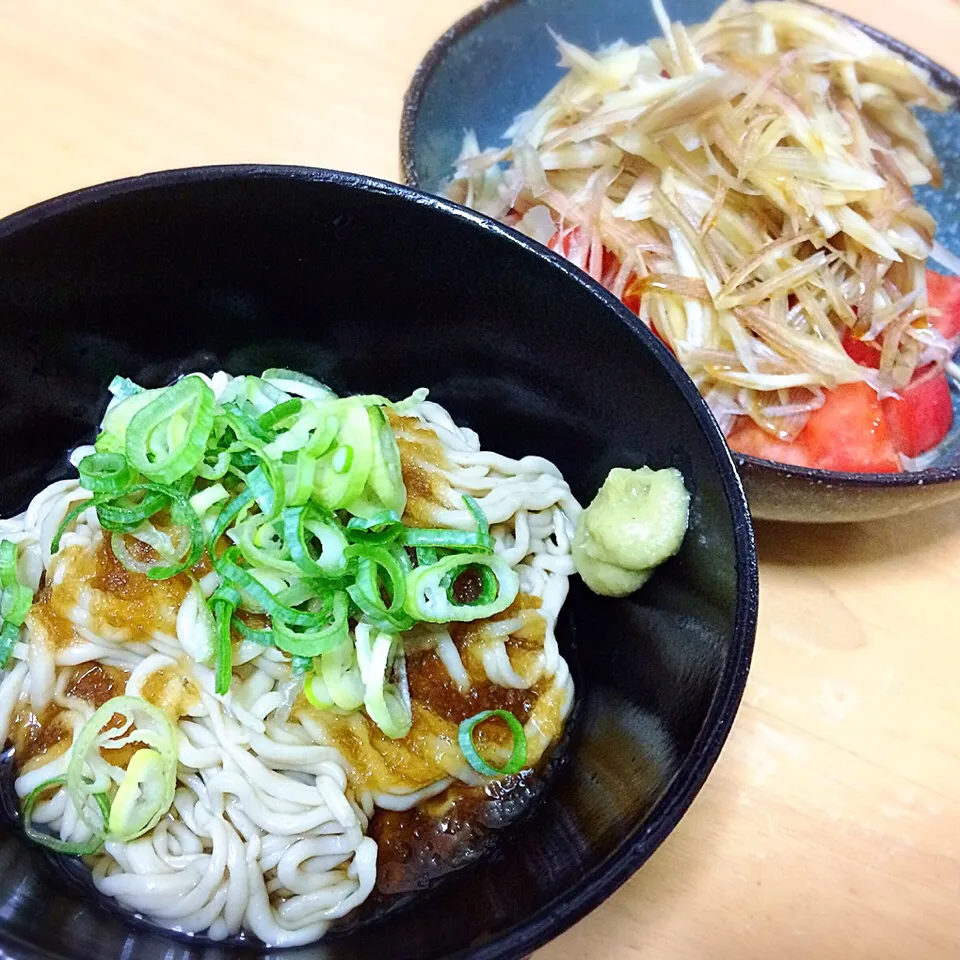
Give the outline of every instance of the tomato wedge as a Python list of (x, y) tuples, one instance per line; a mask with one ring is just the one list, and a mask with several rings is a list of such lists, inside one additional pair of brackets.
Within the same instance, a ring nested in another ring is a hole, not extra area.
[(901, 453), (908, 457), (917, 457), (941, 443), (951, 428), (953, 421), (953, 405), (948, 380), (943, 369), (935, 373), (930, 366), (917, 372), (915, 380), (900, 392), (899, 397), (884, 398), (882, 408), (894, 443)]
[(743, 416), (727, 439), (732, 450), (751, 456), (780, 463), (797, 466), (812, 467), (816, 466), (810, 453), (799, 440), (791, 443), (777, 439), (763, 430), (751, 419)]
[(812, 455), (816, 466), (823, 469), (853, 472), (902, 472), (902, 467), (888, 429), (881, 403), (873, 388), (864, 383), (843, 384), (827, 393), (824, 406), (811, 414), (800, 438)]
[(858, 340), (848, 328), (843, 334), (842, 345), (847, 355), (859, 365), (873, 369), (879, 369), (881, 355), (879, 345), (876, 341), (871, 342)]
[(929, 304), (940, 310), (941, 316), (931, 318), (931, 322), (945, 338), (950, 339), (960, 336), (960, 277), (947, 277), (927, 269), (926, 275)]
[(806, 426), (794, 442), (788, 443), (769, 436), (751, 421), (745, 420), (735, 428), (729, 439), (731, 448), (746, 454), (789, 464), (845, 472), (902, 472), (902, 467), (891, 437), (883, 410), (874, 390), (865, 383), (844, 384), (826, 394), (824, 406), (810, 414)]

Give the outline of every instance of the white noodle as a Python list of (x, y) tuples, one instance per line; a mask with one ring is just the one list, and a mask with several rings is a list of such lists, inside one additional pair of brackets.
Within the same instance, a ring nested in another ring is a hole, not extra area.
[[(154, 688), (150, 678), (189, 686), (200, 695), (179, 711), (178, 784), (172, 809), (149, 834), (128, 843), (108, 842), (94, 860), (92, 880), (101, 892), (175, 930), (223, 939), (247, 931), (273, 947), (300, 946), (321, 937), (331, 922), (364, 901), (375, 885), (377, 846), (365, 833), (375, 807), (402, 811), (445, 791), (457, 778), (471, 784), (483, 783), (458, 752), (437, 741), (437, 752), (448, 775), (417, 789), (378, 792), (350, 784), (351, 764), (327, 743), (316, 715), (290, 713), (303, 682), (291, 676), (289, 660), (280, 650), (244, 641), (235, 649), (233, 683), (227, 696), (215, 696), (213, 669), (193, 658), (209, 641), (195, 591), (170, 613), (167, 629), (146, 633), (101, 621), (93, 588), (83, 588), (67, 613), (76, 637), (69, 645), (54, 644), (40, 618), (29, 617), (0, 683), (0, 734), (8, 740), (14, 715), (28, 706), (38, 716), (52, 701), (62, 711), (56, 720), (75, 736), (92, 714), (93, 705), (69, 692), (77, 670), (96, 663), (129, 671), (124, 694), (141, 697)], [(482, 450), (475, 432), (458, 426), (441, 406), (423, 401), (413, 415), (441, 441), (449, 468), (436, 471), (449, 482), (454, 505), (468, 492), (476, 498), (491, 524), (497, 550), (518, 572), (523, 590), (541, 600), (537, 613), (545, 621), (544, 649), (514, 665), (508, 646), (510, 635), (527, 627), (534, 613), (526, 610), (485, 626), (482, 662), (488, 682), (524, 690), (543, 680), (566, 716), (572, 701), (572, 681), (556, 644), (555, 627), (571, 571), (570, 544), (580, 508), (555, 465), (537, 456), (516, 460)], [(90, 496), (74, 479), (48, 485), (19, 516), (0, 521), (0, 536), (18, 544), (20, 580), (38, 590), (42, 577), (55, 586), (77, 576), (71, 565), (98, 548), (103, 534), (93, 508), (83, 511), (62, 537), (60, 552), (51, 558), (50, 543), (71, 506)], [(64, 789), (36, 806), (33, 819), (67, 842), (82, 842), (91, 835)], [(471, 677), (452, 634), (441, 626), (415, 640), (433, 650), (462, 694), (470, 690)], [(65, 774), (68, 749), (16, 777), (15, 789), (21, 799), (51, 777)], [(476, 520), (465, 506), (436, 506), (436, 525), (472, 530)], [(540, 751), (546, 745), (535, 711), (525, 726)], [(212, 572), (199, 583), (204, 597), (216, 589), (218, 577)], [(230, 379), (217, 373), (210, 381), (219, 392)], [(77, 448), (74, 464), (91, 449)]]

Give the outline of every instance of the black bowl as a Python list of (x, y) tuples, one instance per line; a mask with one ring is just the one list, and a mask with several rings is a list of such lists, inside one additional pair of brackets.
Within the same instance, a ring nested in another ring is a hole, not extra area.
[[(661, 32), (650, 3), (606, 0), (487, 0), (444, 33), (423, 58), (406, 93), (400, 133), (400, 163), (407, 184), (437, 194), (451, 174), (465, 128), (475, 128), (482, 147), (496, 144), (516, 114), (533, 106), (560, 79), (556, 51), (548, 26), (568, 40), (593, 49), (621, 38), (640, 44)], [(797, 522), (862, 521), (897, 515), (960, 498), (960, 389), (954, 388), (954, 426), (933, 464), (921, 472), (898, 474), (852, 473), (792, 467), (734, 452), (754, 517)], [(960, 254), (960, 114), (955, 109), (946, 114), (921, 112), (945, 171), (943, 190), (920, 189), (922, 200), (938, 219), (940, 240)], [(846, 18), (906, 59), (930, 72), (936, 85), (960, 99), (960, 78), (915, 50), (876, 29)], [(691, 24), (709, 18), (721, 0), (685, 0), (667, 5), (678, 19)]]
[[(223, 368), (239, 374), (274, 365), (299, 367), (345, 392), (374, 391), (399, 396), (422, 384), (494, 449), (514, 456), (532, 451), (557, 461), (580, 499), (589, 500), (609, 468), (619, 465), (679, 466), (693, 492), (691, 526), (683, 548), (636, 597), (602, 601), (576, 582), (561, 622), (561, 641), (577, 680), (577, 707), (551, 785), (529, 819), (506, 833), (495, 857), (454, 875), (395, 911), (311, 947), (281, 952), (285, 959), (520, 957), (566, 928), (630, 876), (673, 828), (706, 777), (728, 732), (745, 682), (755, 632), (757, 572), (751, 527), (738, 477), (713, 419), (680, 368), (629, 312), (561, 259), (484, 218), (393, 184), (341, 173), (284, 167), (224, 167), (164, 173), (100, 186), (41, 204), (0, 222), (0, 450), (0, 516), (19, 510), (43, 484), (65, 473), (64, 451), (92, 436), (109, 379), (117, 372), (157, 385), (183, 370)], [(254, 944), (213, 947), (173, 939), (92, 899), (45, 853), (24, 841), (9, 820), (0, 827), (0, 951), (12, 958), (238, 958), (263, 954)]]

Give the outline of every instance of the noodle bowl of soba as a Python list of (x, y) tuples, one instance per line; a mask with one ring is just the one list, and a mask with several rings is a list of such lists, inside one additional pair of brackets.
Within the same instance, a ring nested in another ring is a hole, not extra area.
[[(338, 176), (205, 171), (170, 178), (179, 204), (156, 182), (104, 188), (96, 249), (83, 251), (68, 240), (91, 206), (68, 198), (0, 228), (0, 249), (26, 244), (0, 271), (0, 294), (13, 314), (36, 301), (11, 299), (13, 277), (30, 286), (56, 258), (64, 276), (88, 275), (83, 288), (43, 307), (46, 344), (73, 337), (77, 348), (54, 386), (39, 386), (33, 367), (12, 363), (5, 388), (43, 426), (40, 458), (25, 447), (26, 423), (6, 423), (4, 439), (29, 467), (7, 475), (0, 525), (0, 718), (20, 830), (80, 882), (55, 895), (98, 900), (102, 956), (115, 956), (128, 923), (147, 921), (140, 949), (157, 951), (168, 936), (221, 944), (364, 952), (405, 935), (404, 956), (444, 956), (457, 942), (455, 912), (430, 937), (414, 917), (450, 912), (443, 899), (475, 890), (456, 922), (507, 955), (522, 941), (497, 939), (510, 909), (500, 897), (533, 868), (520, 900), (581, 873), (592, 899), (614, 874), (591, 876), (603, 833), (646, 821), (674, 788), (691, 797), (718, 748), (715, 720), (735, 707), (743, 675), (740, 654), (752, 631), (748, 523), (732, 466), (699, 400), (598, 293), (499, 228), (398, 187), (340, 182)], [(517, 290), (508, 320), (497, 306), (490, 273), (541, 277), (541, 295), (555, 285), (611, 335), (592, 373), (569, 366), (577, 334), (547, 337), (537, 295)], [(650, 366), (649, 390), (674, 396), (674, 438), (654, 443), (617, 371), (628, 352)], [(445, 230), (478, 269), (462, 273), (460, 306), (425, 291), (424, 277), (441, 261)], [(682, 723), (649, 692), (684, 675), (695, 696)], [(332, 230), (346, 247), (342, 269), (317, 276)], [(82, 914), (41, 936), (85, 941), (91, 930)], [(402, 249), (400, 223), (430, 239), (434, 259)], [(544, 829), (560, 832), (531, 859), (525, 844)], [(381, 282), (368, 264), (389, 247), (392, 267)], [(688, 664), (684, 637), (690, 629), (708, 645)], [(197, 250), (178, 247), (187, 205)], [(240, 209), (262, 209), (269, 194), (271, 211), (254, 228)], [(589, 383), (619, 394), (620, 419)], [(167, 359), (149, 366), (140, 359), (149, 342)], [(577, 806), (607, 812), (588, 826)]]

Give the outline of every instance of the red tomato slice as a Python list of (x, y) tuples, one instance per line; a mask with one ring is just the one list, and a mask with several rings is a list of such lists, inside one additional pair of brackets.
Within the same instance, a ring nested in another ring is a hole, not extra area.
[(728, 443), (732, 450), (761, 459), (798, 466), (813, 467), (815, 465), (809, 452), (800, 442), (789, 443), (773, 437), (763, 430), (747, 417), (743, 417), (728, 438)]
[(879, 369), (881, 354), (879, 349), (871, 343), (857, 339), (849, 329), (843, 333), (842, 344), (845, 351), (858, 365), (875, 369)]
[(845, 472), (902, 472), (902, 466), (890, 436), (883, 410), (874, 390), (864, 383), (843, 385), (828, 393), (823, 407), (811, 413), (804, 429), (794, 442), (788, 443), (770, 436), (746, 418), (736, 426), (729, 439), (731, 448), (746, 454), (782, 463)]
[(899, 398), (885, 398), (882, 402), (882, 407), (893, 441), (901, 453), (909, 457), (916, 457), (938, 445), (948, 433), (953, 422), (953, 406), (947, 377), (943, 369), (933, 376), (929, 376), (930, 368), (918, 372), (915, 380), (900, 392)]
[(941, 311), (941, 315), (931, 319), (932, 325), (936, 327), (945, 338), (951, 339), (960, 335), (960, 278), (944, 276), (927, 269), (926, 274), (929, 303)]
[(811, 414), (805, 427), (798, 439), (809, 451), (816, 467), (829, 470), (853, 472), (902, 472), (902, 466), (891, 438), (880, 401), (873, 389), (865, 383), (843, 384), (827, 394), (824, 406)]

